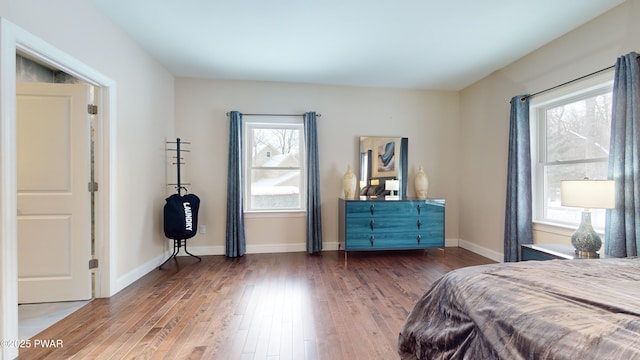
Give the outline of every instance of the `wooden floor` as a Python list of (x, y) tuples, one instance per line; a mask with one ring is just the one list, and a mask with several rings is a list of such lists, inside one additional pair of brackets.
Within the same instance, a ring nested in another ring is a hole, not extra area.
[(423, 251), (350, 253), (346, 269), (343, 252), (324, 252), (318, 256), (304, 253), (253, 254), (234, 259), (206, 255), (199, 264), (189, 257), (178, 257), (179, 267), (171, 262), (162, 270), (154, 270), (111, 298), (94, 300), (75, 313), (33, 337), (30, 344), (38, 340), (53, 340), (63, 347), (21, 349), (19, 359), (332, 359), (397, 359), (397, 336), (407, 315), (423, 292), (442, 274), (460, 267), (490, 263), (489, 259), (459, 248), (447, 248), (445, 256), (438, 250)]

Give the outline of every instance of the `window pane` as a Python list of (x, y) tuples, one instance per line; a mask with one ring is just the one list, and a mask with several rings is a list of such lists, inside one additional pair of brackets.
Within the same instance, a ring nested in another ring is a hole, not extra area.
[(274, 118), (270, 120), (261, 117), (259, 121), (246, 121), (245, 126), (245, 132), (244, 155), (246, 160), (245, 195), (245, 211), (256, 211), (303, 210), (305, 201), (304, 179), (305, 175), (303, 132), (303, 125), (301, 119), (281, 118)]
[(271, 128), (252, 128), (253, 141), (252, 158), (253, 167), (287, 167), (300, 168), (299, 149), (300, 130), (292, 128), (281, 128), (277, 129)]
[[(597, 162), (592, 163), (565, 165), (551, 165), (545, 166), (544, 179), (545, 177), (544, 206), (544, 217), (550, 219), (569, 224), (580, 224), (583, 208), (561, 207), (560, 181), (582, 179), (586, 177), (590, 179), (607, 179), (608, 166), (608, 162)], [(595, 229), (604, 229), (604, 210), (600, 210), (592, 209), (592, 223)]]
[(610, 126), (611, 102), (611, 93), (595, 96), (545, 110), (546, 130), (546, 162), (575, 160), (608, 157)]
[(276, 209), (296, 209), (301, 208), (300, 175), (300, 170), (255, 169), (251, 171), (251, 208), (255, 210)]

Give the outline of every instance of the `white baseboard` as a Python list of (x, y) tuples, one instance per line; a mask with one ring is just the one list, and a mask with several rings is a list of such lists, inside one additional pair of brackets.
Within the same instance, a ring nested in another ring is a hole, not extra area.
[[(273, 253), (300, 252), (306, 252), (306, 243), (288, 243), (286, 244), (272, 244), (252, 245), (248, 244), (246, 250), (246, 254)], [(212, 255), (225, 255), (225, 246), (189, 246), (188, 249), (190, 253), (201, 256)], [(339, 242), (323, 242), (323, 251), (335, 251), (339, 250)], [(445, 239), (445, 247), (459, 247), (459, 239)], [(182, 248), (178, 255), (179, 256), (188, 256)]]
[[(270, 244), (254, 245), (248, 244), (246, 248), (246, 254), (272, 253), (297, 252), (306, 252), (306, 243), (294, 243), (292, 244), (288, 243), (286, 244)], [(225, 246), (189, 246), (188, 249), (190, 253), (201, 256), (206, 255), (225, 255)], [(338, 242), (323, 242), (323, 251), (327, 251), (338, 250)], [(177, 256), (189, 256), (182, 249)]]
[(460, 247), (478, 254), (482, 256), (486, 257), (497, 262), (504, 262), (504, 254), (499, 252), (494, 251), (465, 240), (459, 239), (458, 242)]
[(445, 247), (459, 247), (459, 240), (457, 239), (445, 239)]
[(323, 242), (323, 251), (335, 251), (339, 250), (339, 243), (337, 242)]
[(116, 288), (113, 294), (115, 294), (122, 290), (154, 269), (158, 267), (165, 259), (165, 255), (161, 255), (163, 256), (158, 256), (137, 267), (131, 271), (121, 277), (117, 278), (116, 283)]
[(251, 245), (247, 244), (246, 253), (248, 254), (271, 253), (299, 252), (306, 252), (306, 243), (293, 243), (291, 244), (271, 244)]
[[(193, 254), (198, 256), (215, 255), (225, 255), (225, 246), (188, 246), (188, 251)], [(177, 256), (190, 256), (185, 253), (183, 248), (181, 248)], [(171, 253), (170, 251), (168, 257)]]

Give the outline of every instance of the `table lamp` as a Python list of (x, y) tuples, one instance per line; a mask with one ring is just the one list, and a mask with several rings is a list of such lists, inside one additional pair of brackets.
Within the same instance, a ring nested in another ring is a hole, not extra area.
[(399, 190), (399, 181), (397, 180), (386, 180), (385, 183), (385, 190), (386, 190), (390, 191), (390, 195), (393, 196), (395, 196), (397, 191)]
[(567, 180), (561, 181), (561, 205), (569, 207), (579, 207), (583, 208), (581, 224), (571, 237), (572, 244), (578, 257), (589, 258), (595, 258), (599, 257), (597, 251), (601, 248), (602, 242), (600, 237), (593, 228), (591, 222), (591, 214), (590, 209), (609, 209), (615, 207), (615, 201), (614, 180), (596, 180), (584, 179), (582, 180)]

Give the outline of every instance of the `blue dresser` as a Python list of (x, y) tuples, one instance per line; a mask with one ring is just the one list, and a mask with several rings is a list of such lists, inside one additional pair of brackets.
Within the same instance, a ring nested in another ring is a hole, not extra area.
[(339, 198), (339, 250), (345, 250), (345, 260), (347, 251), (390, 250), (409, 249), (444, 248), (444, 226), (445, 200), (406, 199), (394, 200), (363, 198), (356, 200), (347, 200)]

